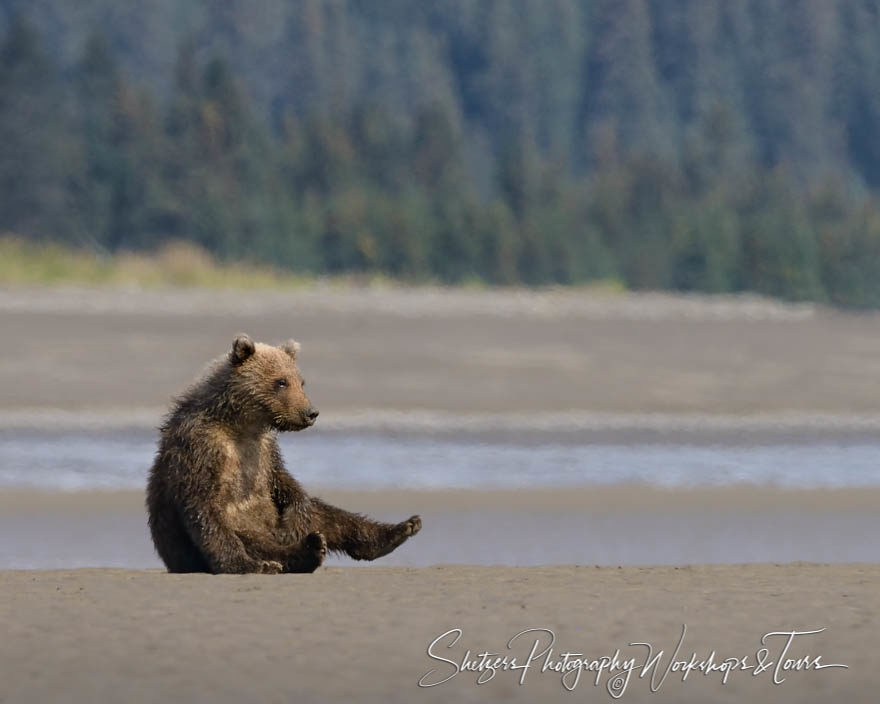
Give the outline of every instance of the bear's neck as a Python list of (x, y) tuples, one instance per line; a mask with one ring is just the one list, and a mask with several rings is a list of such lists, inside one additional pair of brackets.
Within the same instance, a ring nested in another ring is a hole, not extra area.
[(272, 432), (272, 428), (261, 415), (244, 411), (230, 404), (226, 404), (222, 407), (216, 407), (210, 410), (208, 414), (212, 420), (222, 425), (233, 435), (240, 438), (257, 438)]
[(225, 424), (231, 434), (243, 439), (258, 439), (275, 432), (273, 428), (265, 422), (243, 417), (239, 417), (233, 422), (226, 421)]
[(228, 387), (228, 369), (222, 368), (218, 373), (206, 379), (204, 383), (210, 390), (206, 393), (197, 393), (197, 397), (209, 399), (208, 403), (202, 410), (211, 420), (223, 426), (230, 432), (239, 437), (255, 438), (270, 433), (272, 429), (265, 414), (253, 408), (251, 399), (239, 399), (235, 393)]

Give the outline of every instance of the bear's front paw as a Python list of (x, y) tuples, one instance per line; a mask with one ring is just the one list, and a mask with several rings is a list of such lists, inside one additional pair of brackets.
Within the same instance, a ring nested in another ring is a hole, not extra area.
[(420, 516), (416, 515), (399, 524), (402, 533), (406, 536), (412, 536), (418, 533), (421, 529), (422, 525)]
[(283, 568), (282, 564), (280, 562), (268, 560), (260, 560), (258, 566), (258, 572), (262, 574), (278, 574), (282, 572)]
[(326, 555), (327, 551), (327, 544), (326, 539), (321, 532), (313, 532), (308, 534), (305, 541), (307, 547), (318, 559), (320, 564)]

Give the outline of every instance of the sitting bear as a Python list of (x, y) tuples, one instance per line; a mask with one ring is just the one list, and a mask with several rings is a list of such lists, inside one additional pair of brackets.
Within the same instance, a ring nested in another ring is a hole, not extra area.
[(238, 335), (229, 354), (215, 361), (201, 378), (177, 400), (162, 426), (158, 451), (149, 476), (146, 501), (154, 546), (170, 572), (253, 573), (312, 572), (322, 564), (327, 550), (344, 552), (358, 560), (373, 560), (389, 553), (419, 531), (422, 523), (417, 515), (397, 524), (380, 523), (333, 506), (308, 494), (285, 469), (277, 441), (277, 431), (300, 431), (313, 425), (318, 414), (303, 391), (304, 382), (296, 363), (299, 344), (292, 340), (279, 347), (254, 342), (246, 335)]

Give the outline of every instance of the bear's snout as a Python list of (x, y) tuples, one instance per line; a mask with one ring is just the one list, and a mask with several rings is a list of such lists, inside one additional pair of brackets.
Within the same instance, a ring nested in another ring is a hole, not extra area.
[(303, 413), (304, 418), (309, 426), (314, 424), (319, 414), (319, 410), (312, 406), (309, 406)]

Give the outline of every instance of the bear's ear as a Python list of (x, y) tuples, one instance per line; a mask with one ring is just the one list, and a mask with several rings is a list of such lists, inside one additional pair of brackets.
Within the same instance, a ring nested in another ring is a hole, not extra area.
[(230, 360), (233, 364), (238, 365), (242, 363), (252, 355), (255, 351), (255, 345), (252, 339), (247, 334), (240, 334), (235, 337), (230, 355)]
[(300, 343), (292, 339), (281, 345), (281, 349), (289, 355), (292, 359), (296, 360), (298, 354), (301, 348)]

